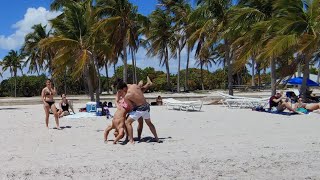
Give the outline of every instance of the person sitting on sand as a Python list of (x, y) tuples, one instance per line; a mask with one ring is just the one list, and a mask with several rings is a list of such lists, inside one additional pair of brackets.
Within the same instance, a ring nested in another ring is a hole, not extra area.
[(163, 104), (162, 99), (163, 98), (159, 95), (156, 100), (156, 102), (158, 106), (162, 106)]
[(53, 98), (56, 93), (56, 91), (55, 86), (54, 88), (50, 79), (47, 79), (46, 82), (46, 87), (42, 89), (41, 96), (42, 101), (44, 105), (45, 117), (45, 119), (46, 127), (49, 128), (48, 126), (49, 124), (49, 114), (50, 109), (51, 109), (54, 115), (56, 124), (56, 129), (60, 130), (61, 129), (59, 125), (59, 121), (57, 109), (55, 105), (55, 102)]
[[(113, 129), (115, 129), (114, 136), (115, 134), (115, 139), (113, 142), (113, 144), (115, 144), (121, 139), (124, 137), (124, 133), (126, 128), (125, 125), (126, 114), (132, 110), (133, 108), (133, 106), (131, 102), (129, 101), (125, 101), (124, 97), (125, 95), (123, 92), (119, 91), (116, 96), (116, 105), (117, 109), (113, 117), (112, 123), (105, 129), (104, 136), (104, 142), (107, 143), (108, 141), (108, 136), (109, 132)], [(140, 81), (138, 85), (142, 88), (144, 93), (152, 84), (148, 83), (144, 86), (142, 81)], [(118, 80), (117, 80), (118, 82), (120, 81)]]
[(269, 101), (270, 109), (271, 111), (278, 112), (282, 112), (286, 109), (293, 112), (298, 113), (300, 113), (296, 111), (296, 110), (291, 107), (291, 103), (289, 102), (287, 97), (283, 96), (283, 94), (279, 92), (277, 92), (276, 95), (270, 97)]
[(300, 96), (297, 103), (296, 102), (294, 107), (297, 111), (298, 108), (303, 108), (307, 110), (308, 112), (319, 111), (320, 109), (320, 103), (313, 103), (307, 104), (309, 103), (303, 103), (302, 99)]
[(60, 118), (64, 116), (70, 115), (69, 108), (72, 110), (73, 114), (75, 114), (71, 101), (67, 99), (65, 94), (61, 94), (61, 97), (62, 99), (59, 104), (60, 106), (59, 112), (58, 113)]

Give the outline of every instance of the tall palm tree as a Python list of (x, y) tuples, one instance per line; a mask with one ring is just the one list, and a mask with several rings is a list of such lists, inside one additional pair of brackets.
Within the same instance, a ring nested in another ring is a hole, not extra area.
[(33, 32), (30, 33), (25, 36), (25, 40), (24, 44), (22, 48), (22, 52), (27, 58), (25, 62), (24, 67), (28, 66), (29, 70), (28, 69), (28, 73), (32, 73), (37, 72), (39, 75), (42, 70), (44, 70), (44, 67), (48, 67), (50, 72), (51, 70), (51, 61), (52, 51), (48, 51), (48, 52), (41, 51), (41, 49), (39, 46), (39, 42), (43, 39), (47, 38), (51, 35), (51, 31), (46, 32), (48, 31), (46, 29), (47, 25), (43, 26), (41, 24), (37, 24), (32, 27)]
[(74, 2), (71, 2), (64, 5), (64, 13), (51, 21), (52, 25), (55, 30), (56, 36), (47, 38), (40, 41), (40, 47), (44, 49), (53, 48), (56, 52), (53, 61), (55, 67), (54, 71), (54, 75), (62, 75), (66, 67), (72, 69), (71, 77), (76, 78), (81, 77), (81, 75), (85, 75), (87, 82), (91, 101), (94, 101), (94, 90), (96, 93), (96, 101), (99, 102), (100, 98), (99, 78), (98, 57), (101, 52), (108, 51), (109, 47), (107, 43), (103, 41), (103, 37), (97, 36), (97, 33), (92, 29), (97, 21), (96, 13), (91, 0), (86, 0), (88, 1), (78, 3)]
[(170, 60), (170, 48), (171, 50), (173, 46), (174, 48), (174, 43), (176, 42), (174, 34), (174, 30), (172, 27), (173, 21), (173, 17), (168, 13), (164, 11), (159, 8), (156, 9), (156, 10), (152, 12), (149, 18), (150, 18), (150, 22), (151, 22), (149, 31), (147, 35), (147, 42), (149, 43), (149, 47), (147, 51), (147, 55), (152, 56), (158, 56), (160, 63), (161, 66), (165, 66), (166, 70), (166, 76), (167, 86), (168, 90), (171, 90), (170, 73), (169, 58)]
[[(165, 10), (173, 14), (174, 22), (175, 25), (172, 27), (175, 29), (175, 33), (176, 39), (175, 45), (172, 50), (175, 53), (177, 50), (178, 61), (177, 82), (177, 91), (180, 92), (180, 80), (181, 58), (181, 53), (187, 43), (187, 39), (190, 31), (189, 32), (187, 28), (188, 26), (188, 17), (192, 10), (191, 5), (185, 0), (159, 0), (159, 5), (165, 7)], [(187, 52), (188, 50), (187, 57), (187, 64), (185, 80), (188, 81), (188, 73), (189, 59), (190, 49), (191, 48), (187, 47)], [(187, 88), (187, 83), (185, 83), (185, 91)]]
[(240, 0), (238, 6), (234, 8), (229, 12), (230, 18), (229, 28), (229, 32), (232, 32), (231, 36), (235, 36), (232, 46), (234, 50), (235, 57), (236, 67), (241, 68), (247, 63), (250, 58), (257, 64), (257, 69), (262, 64), (264, 64), (265, 59), (270, 59), (271, 73), (271, 80), (272, 94), (275, 94), (276, 88), (275, 59), (277, 58), (270, 56), (260, 56), (263, 52), (268, 41), (275, 36), (274, 28), (272, 26), (272, 18), (273, 8), (271, 0)]
[[(116, 49), (121, 49), (121, 55), (119, 53), (117, 57), (121, 56), (124, 66), (123, 75), (123, 80), (127, 83), (127, 68), (128, 70), (127, 63), (127, 49), (129, 45), (133, 45), (138, 41), (137, 26), (139, 23), (139, 17), (144, 17), (137, 13), (137, 7), (135, 6), (127, 0), (97, 0), (97, 5), (99, 9), (98, 12), (102, 19), (95, 28), (96, 30), (100, 30), (101, 28), (105, 30), (110, 34), (110, 38), (109, 43)], [(132, 49), (136, 50), (136, 47), (132, 47)]]
[(190, 44), (194, 44), (199, 40), (203, 41), (201, 46), (205, 49), (209, 49), (217, 44), (222, 43), (225, 51), (224, 55), (225, 55), (224, 59), (227, 65), (228, 71), (228, 84), (229, 94), (232, 95), (233, 93), (233, 77), (232, 79), (233, 72), (232, 55), (233, 53), (231, 48), (232, 40), (228, 35), (227, 37), (225, 31), (227, 30), (229, 22), (228, 15), (229, 10), (232, 6), (232, 0), (197, 0), (197, 6), (190, 17), (191, 19), (191, 27), (193, 26), (194, 31), (189, 40)]
[(23, 74), (22, 69), (23, 57), (20, 53), (16, 52), (18, 51), (10, 50), (8, 54), (8, 55), (5, 56), (1, 64), (2, 66), (2, 71), (5, 71), (9, 69), (10, 73), (11, 73), (11, 77), (14, 77), (14, 83), (15, 87), (14, 91), (14, 95), (16, 98), (16, 85), (17, 73), (19, 69)]
[(320, 27), (318, 21), (320, 17), (320, 1), (318, 0), (307, 1), (301, 0), (293, 0), (287, 1), (283, 0), (279, 0), (274, 3), (275, 14), (274, 23), (277, 28), (277, 36), (274, 36), (271, 41), (270, 40), (266, 47), (266, 52), (271, 55), (279, 56), (285, 54), (289, 50), (294, 49), (298, 56), (301, 58), (304, 65), (303, 76), (303, 82), (300, 91), (304, 98), (306, 98), (307, 82), (309, 75), (309, 64), (318, 50), (318, 46), (320, 42)]

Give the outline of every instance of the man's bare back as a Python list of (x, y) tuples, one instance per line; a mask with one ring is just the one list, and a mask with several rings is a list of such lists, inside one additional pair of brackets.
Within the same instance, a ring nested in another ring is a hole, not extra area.
[(135, 84), (130, 84), (129, 86), (128, 84), (128, 89), (126, 94), (125, 97), (127, 99), (132, 102), (134, 106), (139, 106), (143, 105), (147, 103), (140, 86), (139, 86)]

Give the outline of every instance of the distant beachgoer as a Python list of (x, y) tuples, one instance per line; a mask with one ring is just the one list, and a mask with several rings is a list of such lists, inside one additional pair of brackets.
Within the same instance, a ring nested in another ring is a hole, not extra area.
[(69, 109), (71, 109), (74, 115), (75, 113), (73, 109), (72, 103), (71, 101), (67, 99), (65, 94), (61, 94), (61, 97), (62, 99), (59, 104), (60, 106), (59, 112), (58, 113), (60, 118), (64, 116), (70, 115)]
[(56, 93), (56, 91), (55, 87), (51, 87), (53, 86), (51, 81), (52, 80), (48, 79), (46, 81), (46, 87), (42, 89), (41, 97), (44, 105), (45, 117), (45, 119), (46, 127), (49, 128), (48, 126), (49, 124), (49, 113), (50, 109), (51, 109), (54, 115), (56, 124), (56, 128), (59, 130), (61, 129), (59, 125), (59, 119), (57, 109), (55, 105), (55, 102), (53, 98)]
[(156, 102), (158, 106), (162, 106), (163, 104), (162, 97), (159, 95), (156, 100)]
[(320, 110), (320, 103), (313, 103), (307, 104), (309, 103), (303, 103), (301, 96), (298, 100), (298, 102), (294, 105), (296, 106), (294, 106), (296, 110), (299, 108), (303, 108), (310, 112), (318, 110)]
[[(142, 117), (150, 128), (150, 130), (154, 136), (156, 142), (160, 142), (159, 141), (156, 130), (150, 118), (150, 106), (147, 102), (143, 94), (144, 89), (140, 87), (141, 86), (134, 84), (130, 85), (132, 84), (127, 85), (125, 82), (121, 81), (117, 83), (117, 89), (120, 94), (125, 94), (124, 99), (127, 101), (131, 101), (134, 106), (133, 110), (129, 113), (129, 116), (125, 123), (126, 124), (127, 132), (129, 136), (129, 140), (132, 144), (134, 143), (133, 134), (132, 124), (133, 122), (138, 120)], [(138, 127), (138, 139), (142, 138), (141, 137), (143, 120), (140, 120)], [(152, 84), (152, 83), (148, 77), (148, 83), (146, 84)]]
[(275, 111), (280, 112), (285, 111), (283, 110), (288, 109), (290, 111), (298, 113), (300, 113), (296, 111), (296, 110), (291, 107), (291, 103), (289, 101), (288, 103), (289, 99), (290, 98), (284, 97), (282, 93), (278, 92), (277, 91), (276, 95), (270, 97), (269, 102), (270, 107), (271, 111)]

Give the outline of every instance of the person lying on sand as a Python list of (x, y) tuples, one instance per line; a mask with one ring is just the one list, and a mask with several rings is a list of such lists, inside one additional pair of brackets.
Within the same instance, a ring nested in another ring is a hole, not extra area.
[[(114, 115), (111, 125), (109, 125), (106, 129), (104, 133), (104, 142), (107, 143), (108, 141), (108, 136), (109, 132), (113, 129), (115, 129), (114, 136), (115, 134), (115, 139), (113, 143), (114, 144), (115, 144), (121, 139), (124, 137), (125, 128), (125, 124), (126, 114), (132, 110), (133, 108), (133, 106), (131, 102), (129, 101), (125, 101), (125, 99), (123, 97), (126, 95), (120, 92), (117, 92), (116, 99), (116, 105), (117, 109)], [(143, 86), (143, 82), (141, 80), (138, 85), (144, 90), (142, 91), (146, 91), (152, 84), (148, 83), (147, 84)]]
[(316, 111), (319, 112), (320, 108), (320, 103), (313, 103), (307, 104), (309, 103), (303, 103), (302, 99), (303, 98), (299, 97), (298, 101), (295, 105), (294, 107), (297, 111), (298, 108), (303, 108), (310, 112)]

